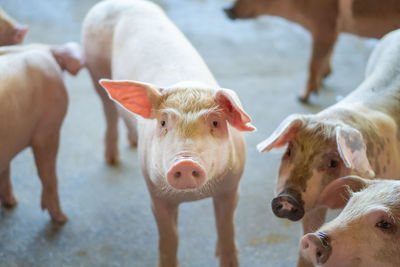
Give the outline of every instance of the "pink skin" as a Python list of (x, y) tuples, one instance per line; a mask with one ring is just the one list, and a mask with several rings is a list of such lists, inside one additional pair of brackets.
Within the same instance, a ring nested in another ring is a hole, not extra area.
[[(67, 219), (60, 206), (57, 185), (56, 162), (59, 140), (59, 133), (67, 108), (68, 99), (62, 76), (62, 67), (58, 65), (51, 47), (44, 45), (29, 45), (27, 46), (13, 46), (0, 48), (0, 69), (4, 75), (0, 77), (0, 90), (8, 98), (0, 97), (1, 114), (0, 118), (2, 122), (0, 129), (2, 138), (0, 144), (3, 148), (0, 154), (0, 202), (5, 207), (12, 207), (16, 205), (17, 201), (13, 193), (10, 177), (10, 160), (26, 147), (32, 147), (39, 177), (42, 183), (41, 207), (48, 210), (53, 221), (57, 223), (64, 223)], [(18, 120), (9, 120), (10, 117), (19, 118)], [(63, 60), (68, 61), (68, 56)], [(12, 61), (12, 68), (9, 67)]]
[(20, 26), (22, 25), (16, 27), (14, 37), (13, 35), (13, 40), (12, 44), (18, 44), (22, 43), (25, 37), (25, 36), (29, 29), (29, 26), (25, 25)]
[(0, 8), (0, 46), (19, 44), (23, 42), (25, 36), (29, 29), (29, 26), (25, 25), (19, 25), (14, 19), (9, 16)]
[[(327, 206), (340, 208), (345, 207), (339, 216), (330, 222), (322, 226), (318, 232), (305, 235), (301, 241), (301, 253), (308, 260), (314, 264), (326, 267), (348, 267), (375, 266), (379, 267), (392, 266), (399, 266), (400, 262), (399, 224), (399, 210), (398, 210), (400, 182), (387, 180), (373, 181), (354, 176), (349, 176), (337, 180), (326, 189), (327, 196), (323, 201)], [(348, 195), (348, 189), (361, 192)], [(343, 199), (350, 199), (347, 204)]]
[(179, 161), (173, 165), (171, 169), (167, 173), (167, 180), (168, 184), (177, 189), (192, 189), (197, 188), (203, 185), (206, 179), (206, 174), (203, 168), (197, 163), (190, 158)]
[[(158, 6), (148, 1), (131, 1), (116, 0), (100, 2), (90, 10), (83, 23), (82, 38), (87, 65), (96, 89), (102, 99), (107, 125), (105, 140), (105, 151), (106, 161), (111, 164), (118, 164), (117, 133), (118, 118), (122, 117), (128, 129), (128, 136), (130, 143), (138, 145), (138, 155), (142, 171), (150, 193), (152, 210), (157, 224), (159, 236), (159, 250), (158, 265), (162, 267), (171, 267), (178, 266), (178, 209), (179, 203), (213, 197), (218, 239), (215, 253), (219, 257), (220, 266), (235, 267), (239, 265), (235, 240), (234, 213), (238, 199), (238, 188), (246, 158), (245, 140), (241, 132), (255, 130), (250, 124), (250, 119), (241, 106), (237, 96), (233, 91), (220, 88), (200, 56), (188, 41)], [(114, 79), (118, 81), (102, 80), (98, 84), (100, 78)], [(145, 81), (136, 82), (130, 80)]]

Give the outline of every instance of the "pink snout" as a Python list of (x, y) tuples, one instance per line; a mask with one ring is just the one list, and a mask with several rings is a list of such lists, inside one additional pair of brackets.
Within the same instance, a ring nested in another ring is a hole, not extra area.
[(167, 182), (173, 187), (177, 189), (192, 189), (200, 187), (204, 184), (206, 178), (206, 174), (203, 168), (193, 160), (183, 160), (178, 162), (168, 171), (167, 176)]
[(315, 233), (309, 233), (304, 236), (301, 240), (301, 252), (304, 258), (305, 258), (311, 262), (316, 265), (320, 265), (325, 263), (331, 255), (332, 249), (329, 243), (329, 237), (325, 233), (321, 232)]

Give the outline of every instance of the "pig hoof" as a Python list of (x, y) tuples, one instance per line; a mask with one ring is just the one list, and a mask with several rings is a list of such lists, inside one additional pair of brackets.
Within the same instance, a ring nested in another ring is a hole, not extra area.
[(106, 161), (108, 165), (118, 165), (119, 163), (119, 158), (118, 154), (107, 154), (106, 157)]
[(137, 147), (137, 143), (136, 139), (132, 137), (129, 135), (128, 136), (128, 140), (130, 144), (131, 147)]
[(298, 100), (302, 103), (308, 103), (309, 97), (303, 96), (298, 96)]
[(7, 209), (10, 209), (16, 206), (18, 202), (17, 201), (15, 197), (13, 196), (12, 196), (8, 198), (1, 198), (0, 200), (3, 207)]
[(67, 222), (68, 219), (66, 215), (62, 212), (58, 213), (60, 214), (55, 215), (51, 215), (52, 221), (57, 224), (61, 225)]

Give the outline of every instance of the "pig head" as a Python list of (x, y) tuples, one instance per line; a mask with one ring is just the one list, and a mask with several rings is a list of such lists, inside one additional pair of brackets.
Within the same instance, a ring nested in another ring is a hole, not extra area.
[(233, 20), (235, 19), (239, 19), (254, 18), (260, 15), (265, 14), (274, 14), (278, 10), (283, 11), (281, 7), (285, 7), (287, 1), (273, 0), (237, 0), (233, 5), (224, 9), (224, 11), (229, 18)]
[[(200, 86), (192, 87), (181, 84), (165, 89), (153, 85), (130, 81), (112, 81), (103, 79), (99, 82), (107, 91), (110, 98), (127, 110), (147, 120), (146, 124), (139, 132), (139, 149), (146, 144), (148, 153), (151, 157), (151, 162), (145, 162), (147, 171), (152, 183), (166, 192), (170, 191), (200, 189), (205, 193), (213, 189), (214, 178), (222, 176), (227, 170), (227, 166), (231, 165), (232, 130), (229, 125), (240, 131), (251, 131), (255, 129), (250, 123), (250, 118), (243, 109), (235, 93), (227, 89), (214, 90)], [(145, 140), (151, 141), (144, 145)]]
[(326, 186), (336, 179), (351, 174), (363, 175), (370, 178), (375, 175), (369, 163), (366, 152), (366, 147), (362, 134), (356, 129), (340, 121), (319, 119), (314, 115), (300, 115), (294, 114), (285, 119), (272, 135), (257, 146), (259, 152), (268, 151), (274, 148), (287, 146), (286, 151), (282, 157), (276, 189), (276, 197), (271, 201), (272, 209), (276, 216), (296, 221), (302, 219), (305, 213), (318, 207), (318, 199)]
[(25, 36), (29, 29), (30, 28), (26, 25), (21, 25), (19, 24), (13, 19), (9, 16), (0, 8), (0, 46), (18, 44), (22, 42)]
[(369, 180), (354, 176), (349, 176), (339, 179), (327, 186), (320, 203), (332, 208), (344, 208), (340, 215), (330, 222), (322, 226), (317, 232), (308, 234), (303, 237), (301, 243), (301, 252), (304, 257), (314, 264), (326, 267), (351, 267), (372, 266), (377, 267), (400, 266), (400, 188), (400, 182), (389, 180)]

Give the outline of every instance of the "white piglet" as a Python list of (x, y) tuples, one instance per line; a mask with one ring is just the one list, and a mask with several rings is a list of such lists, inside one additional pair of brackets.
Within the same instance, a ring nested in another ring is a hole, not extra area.
[[(152, 200), (152, 208), (159, 231), (159, 266), (178, 266), (177, 254), (178, 242), (177, 224), (178, 206), (181, 202), (197, 200), (213, 196), (218, 236), (217, 253), (220, 257), (220, 266), (238, 266), (234, 233), (234, 212), (238, 199), (238, 186), (245, 164), (245, 142), (241, 131), (251, 131), (255, 129), (250, 123), (251, 119), (244, 111), (237, 96), (233, 91), (220, 88), (200, 56), (177, 28), (170, 21), (159, 7), (148, 1), (135, 1), (111, 0), (97, 4), (88, 14), (83, 25), (83, 39), (88, 67), (97, 90), (103, 101), (107, 121), (106, 144), (106, 159), (110, 164), (118, 161), (116, 142), (118, 111), (128, 127), (130, 143), (138, 143), (138, 153), (141, 166)], [(100, 80), (106, 91), (96, 84), (99, 78), (111, 78), (116, 80)]]

